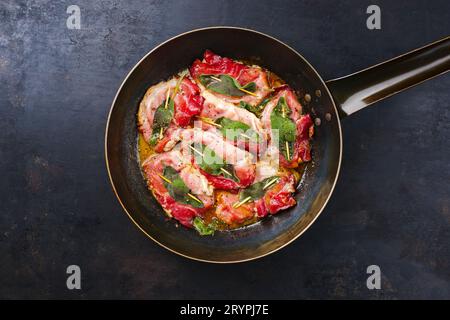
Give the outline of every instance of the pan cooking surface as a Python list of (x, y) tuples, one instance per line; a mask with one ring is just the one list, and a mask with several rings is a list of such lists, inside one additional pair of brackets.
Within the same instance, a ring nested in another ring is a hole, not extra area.
[[(109, 172), (115, 193), (126, 212), (139, 229), (162, 246), (176, 253), (194, 259), (211, 262), (238, 262), (252, 259), (266, 255), (288, 244), (305, 231), (319, 215), (328, 200), (337, 178), (341, 159), (341, 130), (335, 105), (324, 82), (307, 61), (291, 48), (275, 39), (260, 33), (244, 29), (220, 27), (195, 30), (169, 40), (153, 50), (140, 61), (127, 77), (119, 90), (112, 107), (109, 119), (106, 137), (106, 155)], [(316, 122), (314, 137), (312, 145), (312, 163), (304, 173), (300, 186), (302, 191), (296, 194), (295, 199), (298, 204), (279, 214), (252, 225), (229, 232), (218, 232), (212, 237), (200, 237), (189, 229), (178, 226), (166, 218), (158, 202), (150, 195), (141, 173), (137, 150), (138, 140), (136, 118), (138, 107), (148, 88), (155, 84), (168, 79), (191, 64), (196, 58), (201, 57), (206, 48), (237, 60), (256, 64), (278, 75), (301, 97), (308, 97), (309, 103), (304, 103), (305, 113), (309, 113)], [(183, 54), (179, 55), (179, 48), (183, 48)]]
[(200, 235), (213, 235), (216, 230), (231, 230), (249, 225), (263, 218), (296, 205), (294, 194), (307, 165), (311, 160), (310, 140), (313, 135), (313, 123), (310, 114), (303, 114), (303, 108), (295, 92), (276, 75), (255, 65), (235, 61), (206, 50), (202, 60), (196, 59), (191, 66), (169, 80), (150, 86), (140, 104), (137, 117), (139, 132), (138, 145), (140, 163), (149, 188), (169, 218), (173, 218), (184, 226), (196, 229)]

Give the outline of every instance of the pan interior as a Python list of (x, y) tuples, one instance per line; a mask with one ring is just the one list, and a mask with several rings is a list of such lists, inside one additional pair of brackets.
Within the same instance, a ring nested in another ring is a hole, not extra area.
[[(145, 233), (164, 247), (189, 258), (212, 262), (237, 262), (253, 259), (275, 251), (299, 236), (316, 218), (326, 203), (333, 188), (339, 171), (341, 151), (341, 138), (339, 120), (332, 100), (324, 83), (308, 63), (294, 51), (282, 43), (268, 36), (250, 30), (234, 28), (221, 27), (196, 30), (176, 37), (159, 46), (142, 59), (125, 80), (116, 97), (111, 110), (106, 136), (106, 159), (113, 187), (123, 207), (135, 224)], [(302, 97), (307, 93), (312, 97), (310, 104), (302, 103), (307, 112), (311, 112), (313, 117), (321, 119), (321, 124), (315, 127), (315, 134), (313, 144), (313, 160), (307, 167), (300, 190), (296, 197), (298, 204), (294, 207), (247, 227), (227, 232), (217, 232), (213, 237), (201, 237), (195, 231), (176, 225), (173, 220), (168, 220), (159, 205), (148, 190), (140, 171), (137, 150), (137, 137), (136, 114), (139, 103), (148, 87), (168, 78), (190, 65), (194, 59), (201, 57), (206, 48), (223, 56), (252, 62), (270, 70), (280, 76)], [(319, 98), (316, 94), (318, 89), (321, 94)]]

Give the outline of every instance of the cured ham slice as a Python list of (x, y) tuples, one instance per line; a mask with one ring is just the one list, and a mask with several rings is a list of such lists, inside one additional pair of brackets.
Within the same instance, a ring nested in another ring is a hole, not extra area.
[(203, 99), (200, 95), (200, 91), (198, 86), (188, 78), (184, 78), (180, 84), (179, 90), (174, 98), (175, 102), (175, 108), (174, 123), (178, 126), (185, 127), (190, 124), (192, 117), (200, 113), (203, 105)]
[(281, 177), (278, 182), (269, 188), (262, 198), (258, 199), (255, 203), (256, 210), (259, 217), (263, 217), (269, 214), (274, 214), (282, 210), (286, 209), (295, 205), (296, 201), (294, 197), (295, 187), (295, 179), (293, 175), (287, 175)]
[[(193, 116), (198, 115), (201, 111), (203, 104), (203, 99), (200, 95), (200, 91), (197, 85), (184, 75), (173, 78), (166, 82), (162, 82), (149, 88), (146, 93), (140, 104), (138, 114), (138, 126), (143, 135), (145, 140), (152, 145), (157, 144), (160, 139), (170, 127), (185, 127), (189, 125)], [(153, 132), (155, 128), (158, 132)]]
[(279, 165), (279, 153), (277, 148), (273, 146), (269, 146), (266, 151), (266, 152), (259, 160), (256, 164), (255, 182), (259, 182), (263, 180), (271, 177), (276, 176), (280, 168)]
[[(295, 191), (295, 179), (293, 175), (285, 175), (278, 177), (271, 177), (256, 183), (250, 187), (253, 191), (241, 191), (241, 193), (220, 192), (217, 196), (217, 201), (216, 214), (219, 219), (228, 224), (240, 224), (250, 219), (257, 217), (261, 218), (271, 214), (275, 214), (280, 211), (295, 205), (296, 201), (293, 196)], [(247, 196), (252, 196), (254, 199), (247, 199)]]
[[(191, 76), (200, 86), (207, 89), (212, 92), (220, 98), (228, 102), (235, 103), (239, 103), (243, 101), (252, 105), (258, 104), (270, 91), (266, 72), (257, 66), (249, 66), (225, 57), (222, 57), (206, 49), (202, 60), (195, 60), (190, 69)], [(235, 80), (238, 86), (244, 90), (240, 91), (237, 86), (233, 86), (235, 90), (226, 90), (225, 84), (219, 85), (216, 83), (222, 81), (231, 84)]]
[(243, 123), (250, 127), (253, 130), (259, 133), (263, 134), (263, 127), (261, 121), (254, 114), (243, 108), (238, 107), (226, 101), (224, 101), (218, 98), (213, 94), (207, 91), (202, 91), (201, 95), (204, 99), (204, 107), (200, 115), (200, 116), (214, 120), (221, 118), (226, 118), (234, 121), (238, 121)]
[[(302, 116), (302, 107), (292, 90), (287, 85), (279, 88), (274, 97), (267, 104), (262, 114), (262, 122), (269, 134), (271, 141), (270, 145), (279, 149), (280, 164), (284, 167), (289, 168), (296, 168), (300, 162), (311, 161), (310, 148), (310, 144), (309, 140), (313, 134), (313, 123), (309, 114)], [(276, 145), (275, 141), (278, 141), (278, 145)]]
[(229, 102), (222, 100), (212, 93), (206, 90), (200, 92), (204, 100), (204, 105), (199, 117), (204, 123), (204, 127), (209, 130), (214, 130), (224, 136), (227, 140), (232, 142), (240, 148), (248, 150), (254, 154), (260, 153), (266, 148), (267, 140), (267, 135), (260, 120), (251, 112), (241, 107), (236, 106)]
[(239, 202), (239, 194), (235, 194), (223, 191), (218, 193), (217, 197), (217, 201), (216, 214), (217, 218), (226, 223), (230, 225), (235, 224), (240, 224), (254, 217), (256, 213), (254, 203), (247, 203), (235, 208), (234, 204)]
[(234, 189), (248, 186), (253, 182), (255, 175), (255, 159), (252, 154), (235, 146), (231, 143), (224, 140), (221, 136), (209, 131), (203, 131), (199, 129), (178, 129), (170, 132), (168, 136), (164, 138), (160, 145), (164, 144), (163, 151), (171, 150), (178, 142), (181, 142), (181, 151), (185, 157), (191, 156), (194, 164), (205, 176), (208, 180), (215, 188), (224, 189)]
[(204, 212), (214, 205), (213, 189), (205, 178), (177, 149), (169, 152), (160, 154), (155, 154), (151, 156), (143, 162), (142, 167), (150, 189), (167, 214), (186, 226), (191, 227), (193, 218), (197, 216), (202, 216)]

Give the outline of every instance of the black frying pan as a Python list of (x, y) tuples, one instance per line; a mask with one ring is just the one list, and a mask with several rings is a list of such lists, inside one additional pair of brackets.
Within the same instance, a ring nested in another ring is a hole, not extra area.
[[(265, 256), (283, 247), (301, 235), (315, 220), (323, 210), (334, 188), (340, 168), (342, 152), (342, 138), (340, 118), (351, 114), (377, 101), (450, 70), (450, 37), (446, 38), (396, 58), (346, 77), (325, 82), (309, 63), (292, 48), (270, 36), (248, 29), (225, 27), (213, 27), (191, 31), (172, 38), (153, 49), (131, 70), (119, 89), (112, 105), (107, 124), (105, 146), (106, 162), (114, 192), (130, 218), (146, 235), (164, 247), (183, 256), (202, 261), (224, 263), (240, 262)], [(301, 102), (316, 120), (313, 148), (313, 160), (306, 170), (300, 191), (296, 196), (298, 204), (294, 207), (248, 227), (226, 232), (218, 232), (213, 236), (200, 237), (195, 231), (179, 226), (173, 221), (168, 221), (160, 206), (147, 189), (138, 164), (136, 115), (139, 103), (148, 87), (168, 78), (187, 67), (197, 58), (201, 57), (206, 48), (223, 56), (249, 61), (273, 71), (283, 79), (303, 97), (306, 93), (312, 97), (309, 103), (302, 97)]]

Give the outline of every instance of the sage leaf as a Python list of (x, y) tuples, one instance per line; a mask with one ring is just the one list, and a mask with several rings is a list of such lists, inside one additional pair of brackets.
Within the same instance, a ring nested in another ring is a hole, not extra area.
[(250, 112), (251, 112), (257, 116), (259, 119), (261, 116), (262, 112), (263, 112), (265, 107), (270, 100), (269, 98), (265, 98), (260, 104), (256, 105), (252, 105), (243, 101), (240, 101), (239, 107), (243, 108)]
[(218, 176), (222, 176), (225, 178), (230, 179), (236, 182), (239, 182), (239, 179), (236, 175), (235, 170), (233, 165), (227, 163), (212, 150), (203, 144), (193, 144), (192, 147), (197, 150), (202, 154), (200, 155), (195, 152), (195, 160), (201, 169), (208, 173), (212, 175)]
[[(277, 105), (272, 112), (270, 117), (272, 130), (278, 130), (279, 144), (279, 149), (283, 156), (288, 160), (292, 159), (294, 150), (294, 144), (296, 137), (296, 126), (293, 120), (289, 116), (292, 112), (287, 103), (284, 97), (280, 97), (278, 101)], [(287, 144), (289, 148), (285, 145)]]
[(167, 104), (167, 108), (165, 108), (166, 100), (156, 109), (153, 120), (152, 130), (152, 134), (149, 142), (153, 147), (157, 142), (160, 137), (162, 129), (162, 135), (169, 126), (174, 116), (174, 102), (170, 97)]
[(163, 171), (163, 176), (168, 180), (172, 182), (170, 183), (164, 180), (163, 183), (169, 194), (176, 202), (189, 205), (195, 208), (201, 208), (204, 206), (203, 203), (197, 201), (187, 195), (191, 191), (186, 185), (179, 175), (179, 173), (172, 167), (166, 166)]
[(229, 140), (233, 141), (242, 140), (246, 140), (244, 141), (250, 140), (256, 142), (259, 140), (259, 136), (257, 132), (252, 129), (246, 124), (242, 122), (232, 120), (222, 117), (214, 121), (221, 126), (220, 129), (221, 133)]
[(255, 92), (257, 88), (255, 82), (250, 82), (243, 86), (241, 86), (237, 80), (229, 75), (222, 74), (217, 76), (211, 75), (201, 75), (199, 78), (200, 83), (207, 89), (223, 95), (241, 97), (248, 94), (240, 89), (243, 89), (250, 92)]
[(264, 196), (267, 191), (273, 186), (275, 185), (275, 183), (271, 184), (270, 185), (270, 186), (265, 189), (264, 188), (268, 183), (274, 180), (278, 180), (280, 178), (277, 176), (273, 176), (262, 180), (262, 181), (255, 183), (244, 189), (240, 191), (239, 197), (240, 201), (241, 201), (249, 197), (250, 197), (252, 202), (253, 201), (259, 199)]
[(217, 220), (213, 220), (213, 222), (207, 225), (203, 219), (199, 217), (195, 217), (193, 221), (193, 225), (194, 227), (200, 235), (213, 235), (217, 228)]

